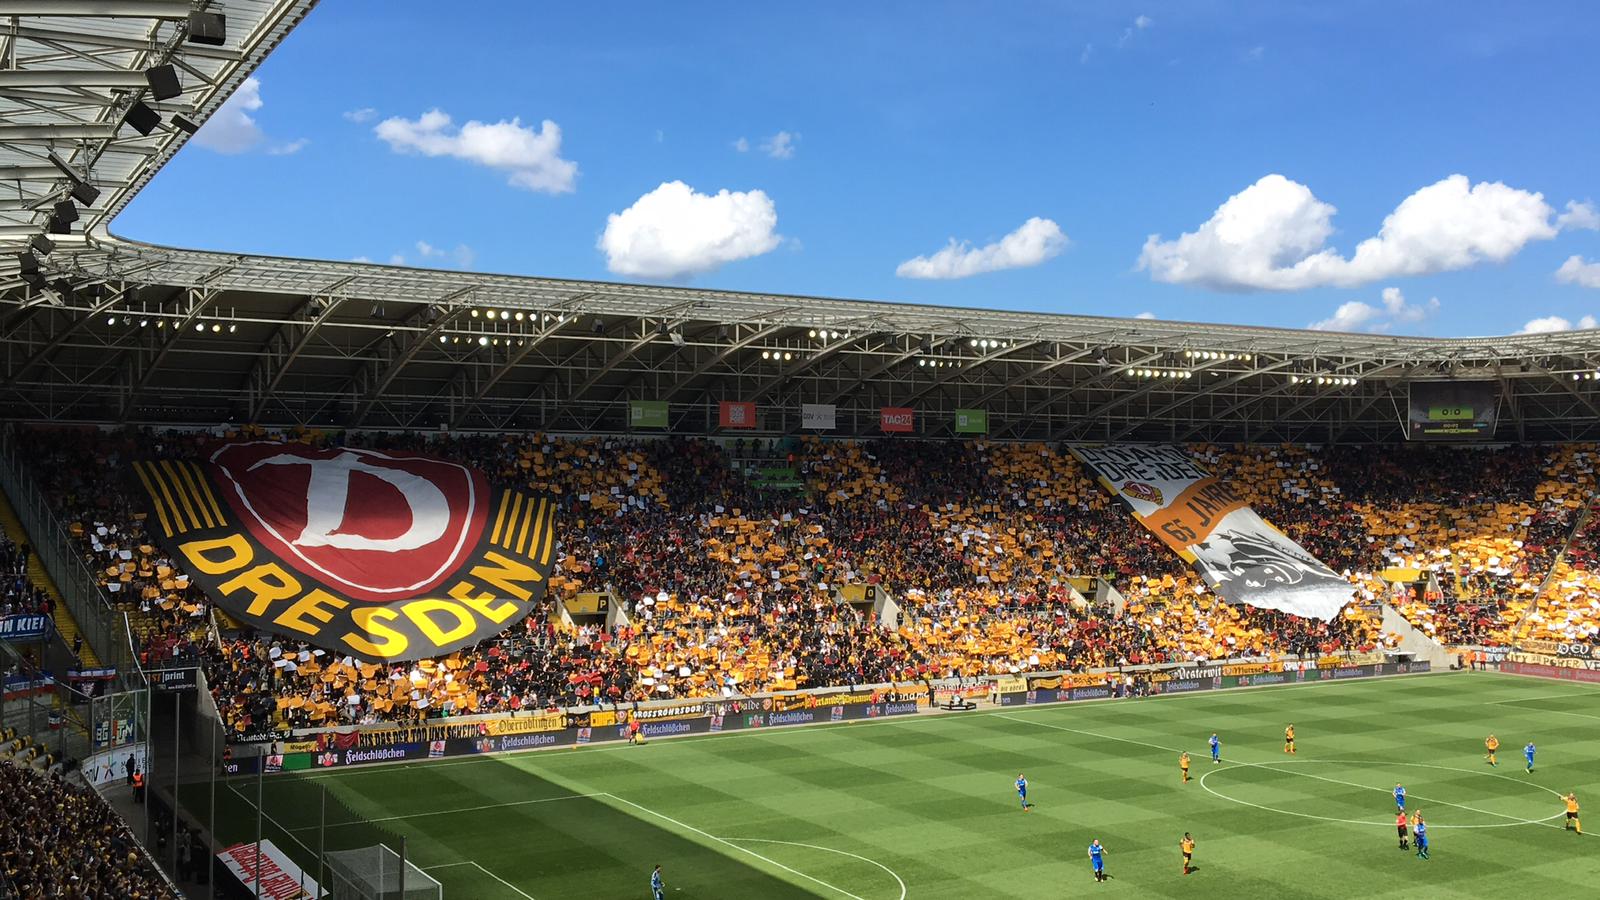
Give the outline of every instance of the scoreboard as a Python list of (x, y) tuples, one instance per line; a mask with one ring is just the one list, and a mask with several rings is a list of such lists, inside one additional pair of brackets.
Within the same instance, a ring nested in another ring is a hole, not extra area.
[(1408, 438), (1414, 440), (1489, 440), (1494, 436), (1498, 403), (1498, 383), (1491, 380), (1449, 380), (1445, 381), (1417, 381), (1409, 384)]

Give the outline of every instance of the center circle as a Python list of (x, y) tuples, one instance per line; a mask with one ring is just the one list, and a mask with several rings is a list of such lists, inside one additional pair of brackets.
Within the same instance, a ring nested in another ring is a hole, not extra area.
[[(1319, 776), (1293, 772), (1277, 767), (1294, 764), (1320, 764), (1391, 768), (1397, 767), (1450, 771), (1496, 778), (1544, 791), (1559, 799), (1565, 797), (1559, 791), (1498, 773), (1423, 763), (1377, 762), (1366, 760), (1308, 759), (1292, 759), (1269, 763), (1232, 763), (1223, 768), (1207, 770), (1199, 779), (1200, 786), (1208, 793), (1228, 801), (1253, 808), (1306, 819), (1365, 826), (1393, 827), (1393, 820), (1377, 821), (1329, 816), (1266, 805), (1235, 797), (1213, 788), (1207, 784), (1209, 777), (1223, 772), (1244, 769), (1257, 769), (1324, 780)], [(1476, 824), (1432, 825), (1431, 828), (1502, 828), (1545, 823), (1564, 815), (1563, 810), (1541, 819), (1523, 819), (1499, 813), (1467, 809), (1473, 812), (1504, 818), (1503, 822)], [(1389, 789), (1350, 782), (1335, 781), (1341, 785), (1387, 793)], [(1461, 805), (1435, 799), (1421, 802), (1467, 810)]]

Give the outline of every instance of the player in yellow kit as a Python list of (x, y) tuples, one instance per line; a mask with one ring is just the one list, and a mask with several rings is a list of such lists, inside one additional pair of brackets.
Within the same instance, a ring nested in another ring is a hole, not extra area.
[(1291, 722), (1285, 729), (1285, 743), (1284, 752), (1290, 754), (1296, 754), (1295, 737), (1295, 729)]
[(1180, 842), (1180, 847), (1183, 857), (1183, 866), (1182, 873), (1185, 875), (1190, 874), (1191, 870), (1192, 857), (1195, 847), (1195, 843), (1190, 833), (1185, 832)]
[(1500, 745), (1499, 739), (1494, 734), (1490, 734), (1485, 740), (1485, 744), (1487, 752), (1486, 756), (1488, 764), (1497, 767), (1496, 753)]
[(1189, 782), (1190, 757), (1186, 750), (1180, 753), (1179, 760), (1183, 783)]
[(1575, 828), (1577, 833), (1581, 836), (1581, 822), (1579, 818), (1579, 804), (1574, 793), (1570, 793), (1564, 798), (1566, 806), (1566, 828), (1571, 829)]

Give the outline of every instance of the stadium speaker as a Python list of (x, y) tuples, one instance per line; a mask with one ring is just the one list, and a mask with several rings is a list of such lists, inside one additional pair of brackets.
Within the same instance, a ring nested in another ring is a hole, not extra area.
[(147, 69), (144, 73), (155, 100), (159, 101), (171, 99), (178, 97), (182, 94), (182, 90), (175, 67), (171, 63)]
[(191, 43), (213, 46), (224, 46), (226, 36), (225, 15), (211, 12), (190, 12), (188, 22), (189, 26), (187, 40)]
[[(63, 219), (57, 215), (51, 215), (48, 220), (46, 229), (48, 234), (57, 235), (66, 235), (71, 233), (71, 222)], [(65, 201), (70, 205), (70, 201)]]
[(79, 216), (77, 209), (71, 201), (63, 200), (53, 204), (52, 218), (68, 225), (78, 220)]
[(100, 190), (83, 181), (74, 181), (70, 192), (72, 197), (85, 207), (92, 206), (100, 194)]
[(933, 343), (931, 338), (926, 336), (922, 338), (920, 345), (921, 352), (925, 354), (931, 353), (933, 348)]
[(123, 121), (141, 134), (148, 136), (160, 124), (161, 118), (159, 113), (141, 101), (135, 101), (125, 114)]
[(42, 256), (48, 256), (55, 248), (55, 244), (43, 235), (34, 235), (30, 240), (30, 246), (35, 253)]
[(594, 334), (598, 335), (604, 333), (605, 329), (605, 324), (602, 318), (597, 316), (592, 319), (591, 329)]
[(199, 126), (193, 121), (182, 115), (174, 114), (171, 118), (171, 124), (187, 134), (192, 135), (198, 131)]
[(38, 272), (40, 267), (37, 257), (31, 252), (25, 252), (16, 255), (20, 270), (24, 274)]
[(26, 272), (21, 275), (24, 282), (36, 289), (43, 289), (47, 283), (45, 276), (41, 273), (36, 271), (34, 272)]

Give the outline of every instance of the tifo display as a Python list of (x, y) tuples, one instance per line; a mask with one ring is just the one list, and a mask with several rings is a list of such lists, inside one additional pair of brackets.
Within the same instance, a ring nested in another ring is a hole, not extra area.
[[(1584, 640), (1600, 625), (1600, 598), (1586, 586), (1592, 533), (1585, 527), (1562, 560), (1540, 609), (1532, 601), (1594, 484), (1593, 449), (1583, 445), (1489, 449), (1249, 447), (1168, 449), (1215, 473), (1214, 484), (1335, 572), (1348, 603), (1304, 617), (1249, 604), (1278, 589), (1248, 572), (1236, 583), (1201, 576), (1095, 483), (1071, 451), (1046, 446), (973, 442), (569, 439), (555, 436), (291, 435), (286, 445), (263, 433), (27, 432), (28, 455), (112, 597), (133, 615), (146, 661), (192, 659), (203, 665), (232, 734), (255, 739), (295, 728), (362, 725), (664, 698), (714, 698), (789, 689), (1247, 657), (1285, 658), (1383, 650), (1400, 642), (1380, 624), (1381, 604), (1391, 604), (1413, 627), (1444, 644), (1508, 645), (1516, 632)], [(440, 518), (424, 528), (397, 481), (414, 486), (427, 480), (392, 466), (458, 471), (473, 490), (442, 502), (474, 505), (473, 521)], [(443, 549), (414, 572), (380, 564), (389, 546), (430, 538)], [(310, 505), (308, 480), (327, 466), (344, 506)], [(215, 462), (250, 453), (236, 470), (287, 482), (238, 480), (219, 493)], [(770, 468), (794, 472), (794, 488), (745, 475)], [(204, 506), (162, 489), (211, 487)], [(223, 613), (220, 645), (206, 639), (213, 602)], [(218, 520), (248, 517), (243, 526), (210, 538)], [(106, 471), (130, 473), (126, 488), (93, 478)], [(167, 537), (161, 511), (190, 531)], [(418, 646), (459, 648), (416, 659)], [(368, 530), (386, 510), (390, 532)], [(1143, 483), (1118, 484), (1125, 500)], [(146, 479), (161, 503), (147, 504)]]

